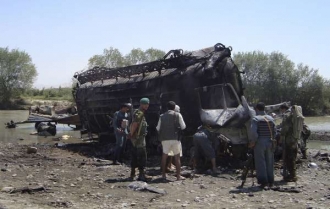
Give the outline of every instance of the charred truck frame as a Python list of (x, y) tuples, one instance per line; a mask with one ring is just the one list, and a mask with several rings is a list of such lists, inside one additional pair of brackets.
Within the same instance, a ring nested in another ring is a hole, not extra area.
[[(120, 103), (132, 102), (134, 108), (138, 108), (140, 99), (147, 96), (150, 100), (150, 105), (146, 117), (149, 126), (147, 140), (148, 146), (153, 146), (157, 136), (156, 127), (160, 114), (166, 110), (166, 103), (171, 100), (176, 102), (181, 108), (181, 113), (187, 125), (185, 136), (191, 136), (201, 124), (208, 124), (221, 140), (229, 144), (233, 147), (246, 147), (248, 140), (248, 125), (251, 114), (251, 110), (243, 94), (241, 74), (231, 57), (231, 47), (226, 47), (218, 42), (215, 46), (184, 54), (182, 50), (171, 50), (160, 60), (142, 64), (118, 68), (95, 67), (91, 69), (74, 75), (77, 80), (77, 85), (73, 92), (82, 126), (89, 132), (100, 135), (112, 133), (110, 116), (119, 109)], [(182, 143), (192, 143), (192, 140), (187, 140)], [(242, 149), (231, 149), (234, 153)]]

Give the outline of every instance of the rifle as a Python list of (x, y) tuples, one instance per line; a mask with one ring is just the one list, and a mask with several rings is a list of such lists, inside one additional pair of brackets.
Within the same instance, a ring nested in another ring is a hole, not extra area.
[(283, 168), (283, 172), (282, 174), (284, 178), (288, 176), (288, 173), (286, 163), (286, 151), (285, 147), (286, 145), (285, 136), (283, 141), (282, 139), (282, 154)]
[[(251, 171), (251, 175), (253, 176), (254, 166), (254, 158), (253, 149), (250, 149), (247, 153), (247, 158), (248, 158), (245, 164), (244, 165), (243, 171), (241, 177), (242, 182), (241, 183), (240, 188), (244, 188), (243, 187), (246, 181), (247, 176), (249, 171)], [(253, 180), (253, 184), (254, 186), (254, 182)]]
[(132, 125), (133, 117), (133, 107), (134, 109), (132, 98), (130, 98), (130, 102), (131, 106), (130, 111), (129, 126), (127, 127), (130, 127), (131, 123)]
[(131, 97), (129, 101), (131, 105), (130, 110), (130, 116), (128, 122), (128, 124), (125, 130), (126, 137), (124, 143), (123, 147), (123, 151), (125, 154), (128, 150), (127, 145), (128, 141), (127, 143), (129, 133), (130, 131), (130, 127), (133, 121), (133, 104), (132, 99)]

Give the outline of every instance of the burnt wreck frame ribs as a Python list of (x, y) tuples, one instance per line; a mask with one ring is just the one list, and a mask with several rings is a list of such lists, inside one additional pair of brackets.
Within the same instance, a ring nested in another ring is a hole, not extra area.
[(187, 125), (185, 136), (191, 136), (201, 124), (209, 124), (214, 132), (219, 134), (233, 145), (246, 145), (248, 141), (248, 130), (247, 125), (253, 112), (244, 97), (241, 73), (231, 58), (232, 48), (219, 43), (214, 46), (184, 54), (182, 50), (171, 50), (162, 59), (147, 63), (118, 68), (95, 67), (86, 71), (75, 73), (74, 77), (77, 81), (77, 85), (74, 89), (73, 93), (81, 123), (88, 132), (98, 134), (109, 134), (113, 131), (110, 124), (112, 115), (117, 111), (121, 103), (132, 102), (134, 108), (138, 108), (140, 99), (147, 96), (150, 100), (150, 105), (146, 115), (148, 126), (147, 144), (152, 145), (157, 138), (156, 126), (160, 114), (166, 110), (166, 103), (171, 100), (176, 102), (181, 108), (181, 113)]

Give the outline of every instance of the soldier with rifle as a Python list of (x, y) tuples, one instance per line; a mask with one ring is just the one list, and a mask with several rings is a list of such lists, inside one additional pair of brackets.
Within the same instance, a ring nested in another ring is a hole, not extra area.
[(145, 110), (146, 112), (149, 106), (149, 99), (147, 98), (142, 98), (140, 101), (140, 107), (136, 110), (134, 112), (132, 116), (132, 122), (130, 126), (130, 132), (128, 136), (129, 140), (130, 138), (133, 146), (132, 149), (131, 170), (130, 179), (134, 179), (135, 175), (135, 171), (137, 167), (139, 170), (139, 175), (138, 179), (141, 181), (146, 181), (147, 176), (145, 174), (145, 168), (147, 159), (146, 146), (146, 142), (145, 138), (147, 134), (147, 125), (148, 127), (145, 117)]
[(265, 103), (259, 102), (255, 108), (256, 112), (256, 116), (252, 117), (251, 128), (251, 140), (249, 144), (249, 148), (253, 148), (254, 154), (255, 165), (258, 183), (262, 189), (267, 186), (272, 187), (274, 182), (274, 149), (276, 145), (274, 144), (275, 140), (274, 138), (276, 133), (274, 119), (270, 116), (265, 114)]

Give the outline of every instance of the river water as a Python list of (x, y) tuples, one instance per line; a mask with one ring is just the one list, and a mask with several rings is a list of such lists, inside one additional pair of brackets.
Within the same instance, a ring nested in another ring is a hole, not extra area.
[(325, 116), (323, 117), (306, 117), (305, 120), (306, 123), (312, 131), (319, 131), (326, 132), (330, 132), (330, 116)]
[[(66, 135), (73, 136), (66, 141), (60, 141), (66, 143), (73, 143), (82, 141), (80, 137), (80, 131), (75, 131), (71, 128), (66, 125), (58, 124), (57, 127), (57, 132), (56, 136), (44, 137), (45, 136), (30, 135), (30, 133), (35, 132), (34, 123), (23, 124), (19, 124), (18, 127), (10, 129), (6, 128), (4, 124), (12, 120), (16, 122), (26, 120), (28, 117), (28, 111), (20, 110), (0, 111), (0, 142), (6, 142), (4, 143), (13, 142), (17, 142), (21, 144), (32, 144), (36, 143), (41, 144), (48, 144), (57, 143), (56, 138)], [(330, 116), (323, 117), (306, 117), (305, 121), (312, 131), (330, 132)], [(308, 147), (313, 148), (327, 149), (330, 150), (330, 142), (311, 141), (308, 143)]]
[(58, 142), (57, 138), (66, 135), (72, 136), (64, 142), (62, 139), (61, 142), (68, 143), (81, 142), (80, 135), (80, 131), (75, 131), (67, 125), (59, 124), (56, 126), (57, 132), (56, 136), (51, 136), (45, 137), (43, 136), (31, 135), (31, 133), (36, 131), (34, 127), (35, 123), (18, 124), (16, 128), (11, 128), (9, 129), (5, 127), (5, 123), (10, 122), (8, 121), (12, 120), (16, 122), (27, 120), (28, 116), (28, 110), (19, 110), (1, 111), (0, 109), (0, 142), (10, 143), (11, 142), (17, 142), (20, 144), (36, 144), (34, 143), (43, 144), (53, 144)]

